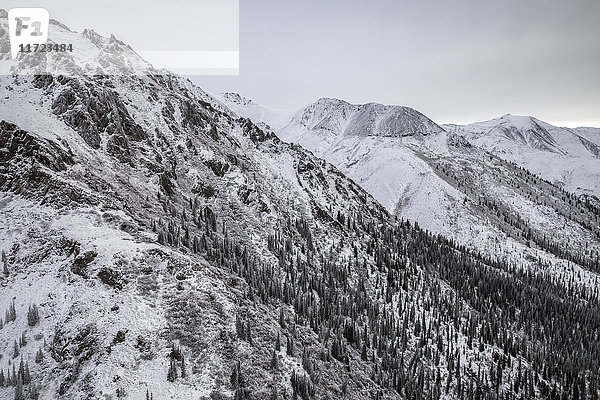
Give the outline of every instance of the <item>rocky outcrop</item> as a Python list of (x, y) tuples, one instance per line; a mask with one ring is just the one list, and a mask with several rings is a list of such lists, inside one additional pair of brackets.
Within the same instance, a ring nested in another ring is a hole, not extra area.
[(139, 124), (134, 121), (122, 101), (114, 90), (103, 84), (102, 77), (94, 80), (81, 80), (63, 77), (54, 78), (50, 76), (36, 77), (35, 86), (45, 88), (47, 93), (53, 93), (52, 109), (53, 113), (60, 117), (67, 125), (77, 131), (89, 146), (95, 149), (99, 149), (104, 136), (108, 137), (106, 144), (107, 152), (122, 162), (132, 163), (132, 155), (130, 141), (139, 142), (147, 139), (146, 133)]

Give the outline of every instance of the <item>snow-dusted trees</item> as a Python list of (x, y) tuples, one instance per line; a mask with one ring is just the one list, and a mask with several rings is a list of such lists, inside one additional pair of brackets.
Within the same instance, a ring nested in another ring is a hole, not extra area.
[(250, 319), (248, 318), (243, 318), (236, 314), (236, 332), (239, 338), (246, 341), (252, 345), (252, 335)]
[(234, 400), (250, 400), (250, 392), (247, 386), (247, 382), (245, 377), (242, 371), (241, 364), (239, 361), (234, 364), (230, 378), (230, 383), (234, 391)]
[[(263, 363), (274, 375), (278, 373), (276, 357), (285, 345), (288, 357), (297, 357), (306, 344), (293, 331), (297, 325), (318, 335), (320, 342), (313, 347), (314, 359), (302, 352), (306, 373), (294, 376), (294, 391), (298, 397), (311, 392), (304, 387), (323, 389), (316, 381), (320, 362), (344, 370), (355, 369), (357, 364), (369, 369), (376, 399), (394, 391), (407, 398), (441, 398), (447, 390), (448, 397), (486, 400), (537, 397), (599, 400), (600, 342), (589, 339), (598, 335), (600, 301), (598, 292), (579, 288), (573, 279), (561, 279), (545, 274), (533, 274), (516, 265), (480, 254), (443, 237), (435, 235), (408, 221), (390, 221), (384, 210), (368, 206), (358, 211), (331, 206), (327, 209), (314, 208), (312, 218), (290, 217), (267, 236), (267, 248), (271, 261), (256, 253), (243, 241), (237, 241), (235, 229), (216, 229), (226, 224), (216, 211), (190, 200), (184, 215), (166, 197), (163, 201), (166, 214), (151, 223), (164, 244), (176, 247), (185, 247), (226, 271), (244, 279), (248, 289), (243, 301), (260, 302), (276, 316), (274, 306), (279, 308), (279, 320), (275, 350), (263, 351)], [(538, 247), (554, 246), (548, 238), (538, 237), (518, 215), (506, 216), (496, 200), (481, 198), (480, 207), (501, 220), (506, 228)], [(253, 326), (246, 314), (239, 314), (235, 322), (236, 338), (257, 344), (264, 342), (264, 331), (255, 318)], [(239, 390), (244, 379), (241, 368), (237, 364), (232, 371), (232, 385), (236, 398), (242, 398), (251, 385)], [(344, 384), (350, 396), (356, 382), (344, 378)], [(598, 261), (598, 254), (587, 255), (590, 270)], [(522, 373), (517, 374), (515, 360), (523, 361)], [(173, 362), (170, 369), (179, 373), (181, 362)]]
[(40, 319), (38, 306), (34, 303), (29, 307), (29, 308), (27, 316), (28, 321), (28, 325), (32, 327), (38, 324)]
[(273, 350), (272, 352), (270, 366), (271, 369), (276, 370), (279, 368), (279, 361), (278, 356), (276, 350)]
[(1, 261), (3, 265), (3, 272), (4, 276), (8, 277), (10, 273), (8, 266), (8, 261), (4, 250), (2, 250), (1, 255)]
[(177, 364), (176, 360), (172, 359), (170, 359), (170, 363), (167, 375), (167, 379), (169, 382), (173, 382), (179, 377), (178, 372)]
[(8, 309), (6, 310), (5, 315), (4, 323), (7, 323), (12, 322), (16, 320), (16, 309), (14, 301), (14, 299), (10, 304)]
[(15, 387), (14, 396), (14, 400), (25, 400), (25, 393), (23, 387), (23, 383), (21, 377), (19, 377), (21, 376), (17, 377), (17, 382)]
[(154, 400), (153, 393), (148, 390), (150, 389), (147, 389), (146, 392), (146, 400)]
[(294, 370), (291, 377), (291, 384), (294, 398), (300, 398), (304, 400), (309, 400), (315, 395), (315, 391), (314, 386), (311, 381), (309, 377), (303, 374), (301, 375)]
[(40, 347), (36, 353), (35, 362), (39, 364), (40, 363), (43, 361), (44, 357), (43, 352), (41, 348)]
[(15, 361), (12, 364), (12, 374), (10, 368), (7, 369), (5, 374), (4, 370), (0, 370), (0, 387), (14, 387), (14, 392), (13, 399), (23, 400), (28, 399), (37, 400), (39, 397), (39, 390), (37, 384), (33, 382), (28, 363), (21, 358), (18, 369), (17, 370)]
[(169, 368), (167, 372), (167, 381), (173, 382), (179, 378), (179, 377), (183, 378), (187, 377), (187, 366), (185, 356), (182, 351), (181, 347), (173, 343), (171, 346), (171, 351), (169, 355)]

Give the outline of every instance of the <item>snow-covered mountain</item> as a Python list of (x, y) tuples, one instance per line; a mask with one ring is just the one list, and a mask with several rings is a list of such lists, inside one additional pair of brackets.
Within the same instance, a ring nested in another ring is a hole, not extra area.
[[(447, 132), (413, 109), (376, 105), (315, 108), (324, 118), (304, 114), (308, 129), (332, 142), (321, 150), (329, 158), (338, 153), (364, 163), (374, 176), (386, 170), (375, 151), (380, 150), (394, 165), (384, 192), (405, 191), (402, 202), (383, 206), (361, 186), (336, 167), (297, 144), (284, 143), (274, 132), (225, 107), (225, 99), (216, 99), (187, 80), (163, 74), (91, 76), (34, 75), (2, 76), (0, 88), (0, 308), (0, 399), (254, 399), (424, 399), (576, 397), (598, 395), (600, 359), (598, 299), (598, 209)], [(446, 226), (472, 238), (487, 253), (469, 250), (447, 237), (432, 234), (388, 211), (411, 209), (429, 211), (431, 222), (454, 215)], [(111, 39), (80, 35), (57, 23), (54, 28), (95, 51), (107, 70), (139, 59), (122, 44), (104, 50)], [(80, 63), (66, 54), (65, 64)], [(307, 132), (306, 143), (317, 141)]]
[[(321, 99), (299, 111), (276, 133), (284, 140), (299, 144), (332, 163), (377, 199), (389, 212), (412, 221), (431, 231), (445, 236), (490, 255), (501, 255), (523, 264), (536, 264), (531, 260), (550, 259), (566, 268), (568, 260), (555, 257), (544, 244), (536, 248), (514, 229), (518, 224), (519, 229), (532, 230), (542, 237), (570, 238), (561, 242), (561, 246), (572, 246), (572, 238), (582, 250), (589, 244), (599, 251), (598, 230), (585, 228), (587, 217), (577, 222), (571, 221), (572, 216), (551, 203), (564, 202), (562, 190), (535, 177), (530, 177), (515, 165), (486, 151), (485, 146), (478, 147), (480, 137), (488, 138), (488, 134), (466, 135), (460, 126), (441, 127), (420, 113), (407, 107), (374, 104), (354, 105), (335, 99)], [(525, 148), (578, 160), (590, 158), (588, 149), (594, 149), (592, 141), (584, 141), (588, 146), (567, 146), (568, 140), (554, 138), (557, 128), (543, 122), (530, 120), (530, 129), (521, 131), (498, 128), (499, 133), (516, 148)], [(597, 200), (582, 198), (576, 201), (597, 205)], [(506, 222), (512, 217), (521, 222), (515, 224)], [(588, 171), (588, 177), (598, 173), (600, 169)], [(589, 189), (594, 187), (594, 181), (588, 179)], [(499, 218), (499, 205), (505, 217)], [(590, 276), (583, 280), (595, 279)]]
[(445, 129), (465, 137), (468, 141), (498, 156), (511, 161), (559, 185), (569, 191), (580, 194), (590, 194), (600, 197), (600, 128), (565, 128), (557, 127), (529, 116), (507, 115), (488, 121), (461, 126), (455, 125), (444, 125)]
[[(0, 246), (5, 273), (1, 275), (0, 307), (8, 312), (0, 323), (0, 398), (22, 398), (21, 393), (46, 399), (121, 398), (144, 399), (148, 392), (155, 399), (261, 398), (290, 396), (294, 393), (336, 393), (344, 382), (345, 358), (357, 360), (345, 350), (321, 359), (326, 343), (294, 309), (294, 299), (309, 295), (308, 279), (323, 280), (330, 267), (323, 260), (342, 260), (355, 248), (362, 256), (354, 229), (389, 225), (387, 213), (374, 199), (328, 164), (242, 119), (190, 82), (172, 75), (129, 76), (113, 74), (106, 76), (23, 75), (2, 77), (0, 92)], [(53, 27), (83, 48), (94, 48), (109, 72), (114, 70), (104, 46), (110, 39), (75, 33), (56, 23)], [(355, 381), (346, 384), (356, 399), (387, 388), (367, 378), (371, 366), (360, 360)], [(360, 215), (360, 221), (347, 230), (337, 219)], [(64, 54), (64, 62), (78, 64), (79, 54)], [(130, 54), (126, 47), (116, 52), (127, 61)], [(346, 276), (356, 281), (358, 269)], [(21, 358), (26, 368), (19, 372)]]
[[(402, 193), (406, 191), (409, 183), (418, 181), (417, 176), (423, 176), (424, 170), (423, 162), (413, 157), (407, 144), (426, 142), (428, 146), (445, 148), (446, 135), (443, 129), (422, 114), (408, 107), (388, 106), (377, 104), (354, 105), (338, 99), (323, 98), (293, 114), (276, 132), (278, 136), (287, 141), (299, 144), (331, 162), (366, 189), (391, 212), (395, 210)], [(257, 122), (269, 120), (269, 116), (256, 116), (251, 108), (234, 104), (233, 108), (236, 112)], [(419, 186), (429, 187), (431, 182)], [(227, 106), (232, 104), (225, 99)]]
[(344, 101), (332, 98), (322, 98), (302, 109), (293, 116), (290, 122), (278, 132), (285, 138), (297, 138), (302, 145), (304, 132), (309, 132), (322, 138), (323, 142), (328, 143), (336, 137), (346, 136), (409, 137), (423, 137), (444, 131), (438, 125), (417, 111), (408, 107), (396, 106), (390, 106), (374, 103), (358, 105), (348, 103)]

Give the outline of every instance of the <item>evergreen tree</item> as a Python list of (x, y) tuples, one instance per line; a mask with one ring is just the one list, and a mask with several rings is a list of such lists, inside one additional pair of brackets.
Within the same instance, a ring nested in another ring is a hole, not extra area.
[(275, 350), (273, 350), (272, 353), (271, 361), (270, 365), (271, 369), (276, 370), (279, 368), (279, 362), (277, 354)]
[(239, 361), (235, 363), (230, 376), (230, 382), (233, 388), (236, 389), (243, 385), (243, 381), (241, 373), (241, 366)]
[(28, 362), (25, 363), (25, 368), (24, 372), (23, 381), (24, 384), (30, 384), (31, 382), (31, 374)]
[(240, 339), (245, 340), (245, 332), (246, 334), (244, 322), (240, 316), (238, 315), (236, 315), (236, 322), (235, 327), (236, 325), (236, 331), (237, 335)]
[(175, 360), (171, 358), (170, 360), (170, 364), (167, 376), (167, 380), (170, 382), (174, 382), (178, 377), (177, 364)]
[(40, 363), (43, 361), (44, 357), (43, 353), (41, 348), (39, 348), (36, 354), (35, 361), (35, 362), (39, 364)]
[(15, 359), (19, 356), (20, 352), (19, 350), (19, 346), (16, 340), (14, 341), (13, 354), (13, 359)]
[(22, 381), (24, 384), (28, 384), (27, 383), (25, 380), (25, 366), (22, 355), (21, 357), (18, 370), (18, 376)]
[(23, 384), (21, 378), (22, 377), (17, 377), (16, 381), (17, 381), (15, 386), (14, 393), (14, 400), (25, 400), (25, 397), (23, 388)]
[(270, 394), (269, 396), (269, 400), (278, 400), (279, 398), (279, 396), (276, 384), (274, 381), (271, 386)]
[(280, 309), (279, 318), (279, 323), (282, 328), (285, 328), (286, 326), (284, 316), (283, 308)]
[(187, 376), (187, 372), (186, 368), (185, 357), (186, 356), (182, 355), (181, 360), (181, 377), (184, 378)]
[(12, 322), (16, 320), (16, 309), (14, 301), (14, 299), (9, 306), (8, 310), (6, 310), (5, 317), (5, 323), (7, 323)]
[(3, 265), (3, 274), (7, 277), (9, 276), (10, 272), (8, 268), (8, 263), (6, 255), (4, 251), (5, 250), (2, 250), (1, 255), (1, 257)]
[(40, 396), (39, 393), (39, 389), (37, 384), (36, 383), (32, 383), (29, 385), (28, 396), (29, 398), (33, 400), (38, 400)]
[(248, 319), (246, 322), (245, 335), (245, 337), (249, 344), (252, 344), (252, 336), (250, 322)]
[(38, 306), (34, 303), (29, 307), (27, 318), (28, 320), (28, 325), (32, 327), (38, 324), (40, 319), (39, 314)]

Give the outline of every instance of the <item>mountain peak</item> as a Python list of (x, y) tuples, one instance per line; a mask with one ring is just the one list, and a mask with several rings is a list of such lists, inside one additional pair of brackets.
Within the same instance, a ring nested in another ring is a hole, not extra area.
[(336, 135), (361, 136), (375, 136), (396, 137), (434, 134), (444, 130), (421, 113), (409, 107), (394, 105), (385, 105), (373, 102), (362, 104), (352, 104), (336, 98), (321, 98), (300, 111), (294, 118), (291, 125), (298, 124), (310, 130), (328, 131)]
[(322, 97), (320, 98), (313, 103), (316, 104), (345, 104), (349, 105), (350, 103), (344, 100), (338, 98), (332, 97)]
[(508, 113), (496, 119), (512, 123), (521, 123), (540, 122), (539, 120), (532, 116), (528, 115), (517, 115)]
[(50, 19), (49, 22), (49, 24), (57, 26), (68, 32), (72, 32), (70, 28), (61, 22), (54, 19)]
[(275, 109), (261, 104), (238, 93), (232, 92), (224, 92), (217, 96), (228, 108), (238, 115), (243, 117), (248, 118), (257, 124), (264, 124), (270, 129), (278, 129), (288, 123), (292, 115), (292, 111)]

